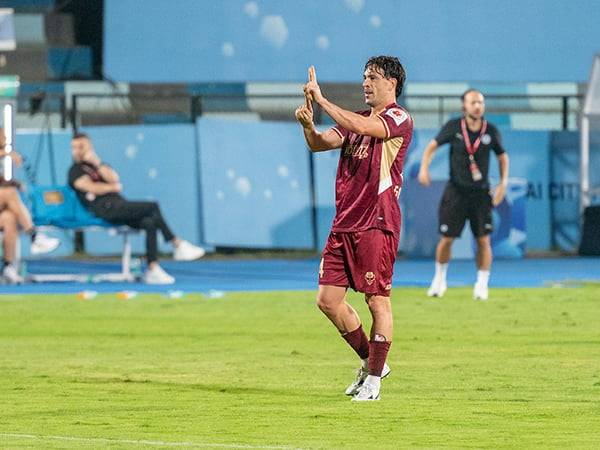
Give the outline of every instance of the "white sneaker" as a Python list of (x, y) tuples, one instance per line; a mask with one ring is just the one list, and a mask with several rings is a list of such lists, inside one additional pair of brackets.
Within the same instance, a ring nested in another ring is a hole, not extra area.
[(484, 300), (482, 301), (488, 300), (488, 286), (475, 283), (473, 293), (473, 299), (476, 300)]
[(377, 401), (380, 399), (379, 392), (379, 388), (369, 383), (363, 383), (358, 392), (353, 396), (352, 401)]
[(175, 278), (170, 275), (163, 270), (157, 263), (152, 269), (148, 268), (146, 271), (143, 278), (145, 283), (159, 285), (172, 284), (175, 282)]
[(54, 251), (60, 244), (60, 239), (50, 237), (40, 232), (36, 232), (35, 238), (32, 242), (30, 247), (31, 253), (35, 255), (40, 254), (48, 253)]
[(19, 275), (17, 270), (13, 264), (8, 264), (4, 266), (2, 271), (2, 275), (5, 281), (9, 284), (20, 284), (24, 282), (23, 278)]
[(196, 246), (187, 241), (183, 240), (179, 244), (175, 249), (173, 255), (174, 259), (180, 261), (190, 261), (195, 260), (201, 258), (205, 255), (206, 251), (202, 247)]
[(447, 285), (446, 281), (440, 278), (433, 277), (435, 278), (432, 281), (431, 285), (427, 292), (427, 296), (431, 297), (435, 297), (442, 298), (445, 293), (447, 289)]
[[(356, 379), (349, 385), (345, 391), (345, 395), (352, 396), (356, 395), (360, 389), (368, 375), (368, 368), (360, 367), (357, 371)], [(391, 371), (390, 367), (385, 363), (381, 376), (382, 379), (388, 376)]]

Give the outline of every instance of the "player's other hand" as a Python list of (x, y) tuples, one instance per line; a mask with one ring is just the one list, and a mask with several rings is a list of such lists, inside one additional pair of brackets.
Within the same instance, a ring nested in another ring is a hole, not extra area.
[(310, 129), (314, 127), (313, 116), (313, 111), (305, 104), (297, 108), (295, 112), (295, 116), (298, 121), (302, 126), (302, 127), (306, 129)]
[(431, 185), (431, 180), (429, 170), (425, 169), (421, 169), (418, 174), (418, 180), (420, 184), (427, 187)]
[(316, 76), (316, 72), (313, 65), (308, 70), (309, 79), (308, 83), (305, 84), (303, 90), (308, 99), (312, 100), (318, 103), (324, 98), (321, 92), (320, 87), (317, 82)]
[(122, 184), (119, 182), (115, 183), (112, 183), (113, 188), (113, 192), (118, 193), (122, 192)]
[(496, 187), (496, 188), (493, 195), (492, 203), (494, 207), (497, 207), (503, 200), (505, 196), (506, 192), (506, 185), (502, 183)]

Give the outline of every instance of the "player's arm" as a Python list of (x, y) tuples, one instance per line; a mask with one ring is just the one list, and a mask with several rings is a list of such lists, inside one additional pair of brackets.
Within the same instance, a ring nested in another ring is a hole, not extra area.
[(434, 154), (438, 147), (438, 142), (433, 138), (428, 144), (424, 151), (423, 157), (422, 159), (418, 176), (418, 180), (422, 185), (426, 186), (430, 186), (431, 182), (431, 179), (429, 171), (429, 167), (433, 158)]
[(331, 102), (321, 95), (315, 96), (315, 100), (328, 115), (338, 124), (342, 127), (357, 134), (371, 136), (376, 138), (385, 139), (388, 137), (386, 128), (382, 119), (378, 116), (365, 116), (346, 110)]
[(300, 106), (295, 113), (296, 118), (302, 126), (305, 139), (309, 148), (314, 152), (316, 152), (340, 148), (343, 143), (343, 138), (338, 132), (333, 129), (330, 129), (324, 132), (319, 132), (316, 128), (313, 119), (313, 112), (307, 100), (307, 104)]
[(96, 195), (104, 195), (110, 193), (120, 192), (123, 189), (120, 183), (115, 183), (97, 182), (93, 181), (89, 175), (82, 175), (74, 181), (73, 185), (77, 190), (85, 192), (89, 192)]
[(499, 171), (501, 180), (494, 192), (493, 201), (493, 205), (497, 206), (501, 203), (505, 196), (506, 190), (508, 184), (509, 168), (509, 159), (508, 154), (505, 152), (497, 155), (499, 166)]
[(109, 183), (119, 183), (120, 179), (118, 173), (111, 167), (108, 164), (102, 163), (99, 166), (98, 171), (104, 180)]

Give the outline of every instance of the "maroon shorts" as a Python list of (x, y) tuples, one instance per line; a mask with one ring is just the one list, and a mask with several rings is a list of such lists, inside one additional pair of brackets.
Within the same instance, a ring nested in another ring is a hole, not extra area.
[(398, 245), (398, 240), (393, 233), (378, 229), (370, 229), (365, 231), (342, 233), (331, 232), (323, 251), (319, 273), (319, 285), (350, 287), (356, 291), (371, 295), (389, 296), (392, 285), (393, 266), (395, 261)]

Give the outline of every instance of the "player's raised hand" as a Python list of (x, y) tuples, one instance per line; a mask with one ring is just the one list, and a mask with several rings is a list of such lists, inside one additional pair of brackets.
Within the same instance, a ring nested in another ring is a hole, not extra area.
[(320, 87), (317, 82), (316, 72), (314, 66), (309, 67), (309, 79), (308, 83), (304, 86), (304, 90), (306, 97), (311, 99), (317, 103), (323, 99), (321, 92)]
[(304, 128), (309, 129), (314, 127), (312, 105), (310, 108), (305, 104), (298, 107), (295, 112), (295, 116), (298, 121)]
[[(309, 108), (312, 112), (313, 107), (312, 102), (313, 102), (313, 98), (311, 94), (306, 94), (305, 92), (305, 101), (307, 108)], [(308, 69), (308, 81), (310, 81), (312, 76), (314, 75), (314, 70), (311, 71), (312, 65), (311, 68)]]

